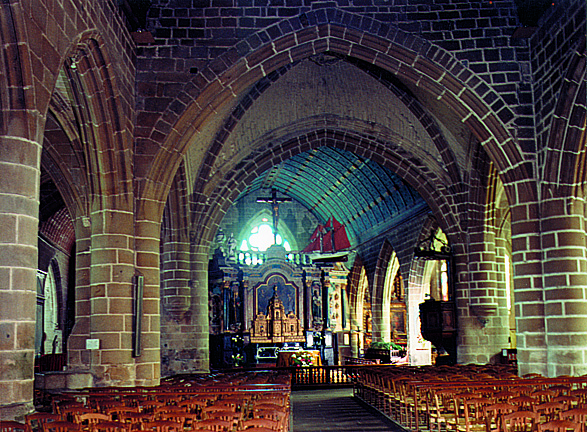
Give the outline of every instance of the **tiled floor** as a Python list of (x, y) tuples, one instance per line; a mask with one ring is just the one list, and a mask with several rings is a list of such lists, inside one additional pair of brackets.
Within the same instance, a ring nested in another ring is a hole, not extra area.
[(293, 432), (323, 432), (327, 431), (348, 432), (362, 432), (381, 431), (406, 432), (402, 428), (376, 412), (368, 408), (353, 397), (353, 390), (346, 389), (334, 389), (303, 391), (293, 391), (291, 398), (293, 410)]

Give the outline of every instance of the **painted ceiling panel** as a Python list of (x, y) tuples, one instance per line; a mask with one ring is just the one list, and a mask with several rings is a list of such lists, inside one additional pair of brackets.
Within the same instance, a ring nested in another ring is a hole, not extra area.
[(408, 211), (414, 206), (423, 203), (423, 199), (397, 175), (374, 162), (342, 149), (322, 147), (295, 156), (268, 170), (243, 191), (242, 196), (264, 190), (268, 193), (273, 189), (280, 194), (288, 196), (302, 204), (324, 224), (332, 216), (346, 226), (350, 242), (355, 244), (362, 233), (377, 227), (385, 228), (385, 222)]

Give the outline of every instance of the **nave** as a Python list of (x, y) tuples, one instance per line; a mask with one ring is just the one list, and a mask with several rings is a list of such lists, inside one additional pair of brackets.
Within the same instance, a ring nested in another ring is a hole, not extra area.
[(378, 431), (401, 432), (405, 430), (374, 410), (370, 409), (353, 396), (353, 389), (349, 388), (335, 389), (305, 390), (292, 391), (291, 400), (293, 415), (293, 432), (325, 432), (329, 431), (348, 432), (371, 432)]
[(0, 432), (188, 432), (203, 431), (226, 432), (316, 432), (320, 431), (467, 432), (584, 432), (587, 421), (587, 377), (562, 376), (550, 378), (534, 374), (518, 376), (513, 368), (500, 365), (462, 365), (421, 368), (394, 365), (360, 366), (345, 367), (343, 379), (336, 380), (324, 373), (324, 367), (277, 368), (264, 370), (244, 370), (221, 373), (180, 375), (166, 378), (161, 385), (152, 387), (96, 387), (50, 393), (37, 392), (36, 411), (25, 415), (22, 421), (0, 421)]

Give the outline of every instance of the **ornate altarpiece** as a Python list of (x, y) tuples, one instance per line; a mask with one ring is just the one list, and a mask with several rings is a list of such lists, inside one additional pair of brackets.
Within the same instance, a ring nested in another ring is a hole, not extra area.
[(263, 264), (249, 265), (224, 260), (221, 253), (215, 255), (210, 264), (209, 276), (210, 332), (215, 341), (224, 341), (216, 354), (223, 365), (228, 365), (236, 349), (225, 341), (234, 340), (234, 336), (242, 336), (250, 346), (252, 352), (261, 347), (273, 347), (280, 348), (287, 343), (298, 343), (303, 346), (310, 336), (320, 335), (324, 332), (336, 332), (345, 327), (346, 316), (344, 296), (346, 289), (346, 269), (341, 270), (332, 265), (319, 267), (314, 265), (286, 262), (285, 251), (282, 247), (280, 253), (270, 252)]

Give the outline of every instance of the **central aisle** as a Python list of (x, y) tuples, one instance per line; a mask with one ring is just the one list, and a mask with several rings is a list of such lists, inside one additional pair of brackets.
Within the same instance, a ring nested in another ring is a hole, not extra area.
[(405, 430), (378, 413), (367, 408), (354, 398), (352, 388), (345, 388), (341, 389), (331, 389), (304, 391), (292, 391), (291, 400), (293, 411), (293, 432), (323, 432), (327, 431), (348, 432), (363, 432), (380, 431), (405, 432)]

